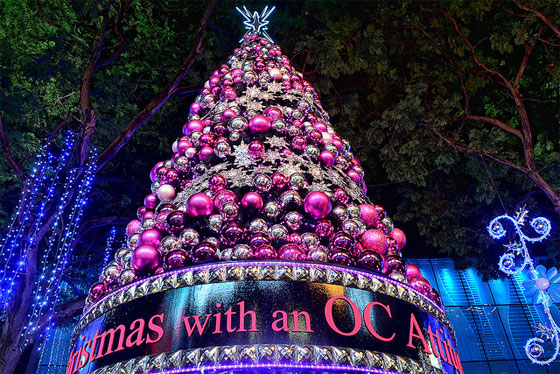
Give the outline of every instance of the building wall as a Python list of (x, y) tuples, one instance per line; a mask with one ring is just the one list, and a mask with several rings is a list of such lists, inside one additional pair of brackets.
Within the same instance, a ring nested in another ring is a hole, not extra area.
[[(560, 373), (560, 361), (546, 367), (532, 364), (525, 355), (524, 346), (527, 339), (534, 337), (534, 326), (546, 321), (541, 305), (536, 307), (523, 296), (522, 282), (527, 279), (524, 274), (502, 280), (483, 282), (474, 270), (458, 271), (454, 270), (453, 260), (447, 259), (408, 259), (408, 261), (420, 267), (423, 274), (439, 292), (446, 307), (447, 314), (455, 329), (458, 341), (458, 347), (465, 374)], [(71, 327), (62, 327), (52, 331), (47, 338), (42, 350), (36, 374), (64, 374), (69, 352)], [(552, 306), (553, 316), (560, 322), (560, 303)]]

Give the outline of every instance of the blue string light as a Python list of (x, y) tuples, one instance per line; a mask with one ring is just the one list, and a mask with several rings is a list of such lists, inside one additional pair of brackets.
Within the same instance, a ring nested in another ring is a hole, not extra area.
[(116, 240), (116, 236), (121, 231), (116, 227), (118, 226), (113, 226), (111, 229), (107, 238), (106, 246), (104, 255), (103, 266), (104, 269), (107, 266), (110, 261), (115, 250), (115, 243), (120, 244), (120, 242)]
[[(508, 221), (512, 223), (515, 229), (515, 233), (519, 239), (504, 245), (506, 252), (500, 257), (498, 265), (500, 270), (509, 275), (517, 274), (527, 268), (535, 281), (539, 284), (540, 277), (536, 269), (527, 247), (527, 243), (533, 243), (542, 241), (550, 234), (551, 228), (551, 224), (548, 219), (541, 217), (534, 218), (530, 223), (531, 228), (539, 235), (535, 237), (528, 236), (520, 229), (524, 225), (527, 218), (528, 211), (522, 208), (512, 217), (507, 214), (502, 215), (495, 218), (491, 221), (487, 229), (491, 237), (495, 239), (501, 239), (505, 237), (507, 233), (503, 225), (500, 221)], [(560, 350), (560, 328), (556, 323), (551, 313), (548, 302), (550, 297), (544, 288), (537, 288), (540, 295), (538, 299), (542, 300), (543, 307), (550, 326), (539, 325), (536, 329), (537, 336), (527, 340), (525, 347), (525, 351), (530, 360), (535, 364), (546, 365), (551, 363), (558, 357)], [(543, 345), (547, 341), (554, 345), (554, 353), (547, 359), (544, 358), (545, 349)], [(522, 262), (521, 266), (517, 266), (516, 261), (521, 256)], [(545, 286), (549, 283), (542, 282)]]
[[(0, 287), (4, 290), (0, 294), (0, 312), (4, 312), (14, 297), (14, 291), (18, 282), (24, 282), (25, 267), (30, 265), (26, 262), (35, 260), (30, 257), (31, 251), (37, 251), (37, 263), (33, 264), (38, 270), (33, 287), (32, 304), (28, 316), (28, 323), (24, 326), (20, 340), (20, 350), (32, 342), (39, 327), (40, 318), (46, 313), (52, 310), (58, 299), (58, 290), (62, 273), (68, 262), (75, 237), (97, 166), (97, 150), (87, 142), (89, 152), (86, 161), (79, 167), (76, 148), (84, 143), (80, 136), (70, 131), (65, 131), (49, 137), (40, 151), (28, 180), (24, 187), (11, 225), (0, 247), (0, 262), (2, 270), (0, 274)], [(40, 251), (39, 242), (44, 237), (48, 237), (46, 248)], [(43, 333), (49, 330), (52, 314), (47, 319), (47, 327)]]

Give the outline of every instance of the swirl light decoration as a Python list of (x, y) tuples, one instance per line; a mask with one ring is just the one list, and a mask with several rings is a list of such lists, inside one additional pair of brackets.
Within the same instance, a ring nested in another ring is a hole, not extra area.
[[(530, 360), (535, 364), (544, 365), (550, 364), (558, 357), (560, 349), (560, 328), (552, 317), (549, 305), (551, 298), (547, 291), (550, 286), (548, 279), (541, 277), (534, 264), (527, 247), (527, 243), (540, 242), (550, 234), (551, 224), (548, 219), (541, 217), (534, 218), (530, 221), (530, 225), (539, 236), (532, 237), (525, 234), (522, 230), (529, 212), (522, 207), (513, 217), (506, 214), (493, 218), (488, 227), (488, 231), (491, 237), (498, 239), (504, 238), (507, 232), (501, 221), (510, 221), (514, 227), (518, 240), (505, 245), (506, 251), (499, 259), (499, 269), (509, 275), (515, 275), (526, 269), (535, 281), (539, 296), (536, 300), (542, 301), (544, 311), (548, 319), (549, 326), (539, 325), (536, 332), (537, 336), (528, 340), (525, 345), (525, 351)], [(543, 345), (547, 341), (554, 345), (554, 352), (548, 359), (544, 358), (545, 349)], [(522, 262), (520, 266), (516, 266), (516, 261), (519, 257)]]

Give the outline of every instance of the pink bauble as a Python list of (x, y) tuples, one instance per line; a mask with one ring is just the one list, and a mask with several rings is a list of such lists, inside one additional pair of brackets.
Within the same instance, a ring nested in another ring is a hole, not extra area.
[(415, 265), (411, 264), (407, 264), (406, 267), (406, 276), (407, 280), (409, 283), (413, 280), (422, 276), (422, 273), (420, 269)]
[(137, 213), (137, 217), (140, 219), (142, 219), (144, 214), (145, 214), (147, 210), (145, 206), (140, 206), (142, 207), (138, 208)]
[(223, 206), (228, 203), (235, 203), (239, 200), (237, 196), (233, 191), (229, 190), (221, 190), (215, 195), (214, 200), (214, 204), (216, 208), (220, 211), (221, 211)]
[(264, 203), (263, 199), (260, 194), (259, 194), (255, 192), (247, 192), (243, 197), (241, 203), (242, 206), (246, 208), (255, 209), (260, 209), (262, 208)]
[(149, 174), (151, 182), (154, 182), (157, 178), (156, 169), (155, 167), (151, 169)]
[(265, 244), (261, 246), (254, 252), (254, 258), (266, 260), (267, 259), (274, 259), (278, 257), (276, 252), (274, 248), (270, 245), (269, 244)]
[(263, 156), (265, 152), (265, 147), (263, 143), (259, 141), (254, 141), (250, 143), (248, 147), (248, 151), (249, 155), (253, 158), (259, 158)]
[(192, 255), (188, 252), (182, 249), (179, 249), (168, 252), (167, 255), (166, 253), (164, 267), (169, 270), (174, 269), (181, 268), (189, 264), (192, 260)]
[(142, 217), (142, 220), (154, 218), (155, 214), (154, 211), (153, 211), (149, 210), (151, 211), (146, 211)]
[(271, 127), (272, 127), (270, 119), (262, 115), (256, 115), (250, 120), (249, 124), (249, 128), (251, 132), (258, 133), (264, 133), (270, 131)]
[(397, 241), (399, 250), (402, 250), (406, 243), (406, 237), (403, 231), (397, 228), (394, 228), (389, 235), (391, 237)]
[(360, 204), (360, 218), (366, 225), (369, 229), (371, 227), (377, 222), (378, 218), (377, 210), (375, 209), (373, 205), (368, 204), (364, 203), (365, 204)]
[(168, 184), (163, 184), (158, 188), (157, 195), (159, 199), (163, 202), (169, 202), (171, 201), (175, 198), (176, 194), (175, 188), (172, 185)]
[(126, 231), (127, 235), (129, 236), (133, 234), (138, 231), (141, 227), (141, 221), (137, 219), (131, 221), (127, 224)]
[(153, 246), (157, 248), (159, 247), (161, 242), (162, 236), (161, 232), (157, 229), (149, 229), (143, 231), (140, 236), (140, 244), (148, 244)]
[(325, 132), (327, 130), (327, 126), (322, 122), (315, 122), (314, 127), (314, 129), (320, 132)]
[(189, 135), (193, 132), (197, 131), (198, 132), (202, 131), (204, 127), (203, 123), (199, 120), (190, 120), (186, 125), (186, 129), (185, 127), (183, 131), (184, 135)]
[(360, 174), (354, 170), (352, 169), (351, 169), (347, 171), (347, 175), (357, 184), (361, 182), (362, 178)]
[(141, 244), (134, 250), (132, 254), (131, 263), (134, 269), (142, 273), (150, 273), (156, 270), (161, 264), (161, 256), (158, 250), (154, 246), (147, 244)]
[(211, 158), (214, 153), (214, 149), (212, 147), (208, 146), (203, 146), (199, 151), (199, 159), (204, 162)]
[(429, 281), (421, 276), (416, 278), (410, 282), (410, 286), (412, 287), (421, 293), (429, 297), (431, 295), (432, 287)]
[(181, 154), (185, 154), (184, 153), (188, 148), (192, 146), (191, 142), (187, 140), (180, 140), (177, 145), (177, 152)]
[(211, 214), (213, 210), (214, 205), (212, 199), (207, 195), (203, 193), (197, 193), (188, 198), (187, 203), (187, 213), (191, 216), (207, 216)]
[(335, 157), (333, 153), (329, 151), (322, 151), (319, 156), (319, 158), (322, 164), (329, 167), (334, 165), (335, 159)]
[(282, 246), (278, 251), (278, 255), (280, 259), (288, 261), (306, 260), (307, 256), (306, 255), (297, 244), (289, 243)]
[(382, 231), (374, 229), (370, 229), (365, 232), (362, 236), (360, 240), (362, 245), (366, 249), (372, 250), (381, 254), (385, 254), (387, 247), (387, 239), (385, 235)]
[(272, 121), (279, 119), (281, 119), (283, 115), (281, 110), (279, 108), (275, 107), (270, 107), (266, 109), (265, 110), (263, 114)]
[(232, 118), (236, 117), (237, 116), (236, 112), (231, 109), (227, 109), (221, 114), (221, 118), (220, 118), (223, 123), (225, 123)]
[(271, 177), (272, 184), (274, 188), (281, 190), (284, 189), (287, 184), (288, 184), (289, 180), (287, 177), (280, 173), (273, 173)]
[(305, 212), (311, 216), (316, 219), (321, 219), (326, 217), (330, 212), (332, 208), (332, 204), (331, 200), (324, 192), (318, 191), (313, 191), (306, 196), (304, 200), (304, 208)]
[(89, 293), (89, 298), (93, 303), (97, 300), (107, 292), (106, 287), (104, 283), (100, 282), (95, 284), (90, 288)]
[(201, 104), (198, 102), (193, 102), (190, 106), (190, 113), (195, 114), (197, 114), (202, 108)]
[(156, 208), (158, 201), (158, 199), (156, 195), (154, 194), (147, 194), (144, 200), (144, 206), (146, 206), (146, 208), (152, 210)]

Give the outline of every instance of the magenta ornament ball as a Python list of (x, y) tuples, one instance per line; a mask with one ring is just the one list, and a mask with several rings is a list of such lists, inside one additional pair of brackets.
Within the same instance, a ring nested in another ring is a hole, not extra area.
[(107, 291), (106, 287), (104, 283), (100, 282), (93, 285), (90, 289), (89, 293), (89, 297), (92, 302), (94, 302), (104, 295)]
[(377, 252), (371, 251), (363, 251), (358, 258), (357, 263), (359, 266), (373, 271), (381, 273), (383, 269), (384, 265), (383, 256)]
[(266, 109), (265, 110), (263, 114), (272, 121), (276, 120), (281, 119), (283, 115), (281, 109), (280, 109), (276, 107), (270, 107)]
[(175, 198), (176, 194), (175, 188), (172, 185), (168, 184), (164, 184), (159, 187), (159, 188), (157, 192), (157, 195), (159, 199), (163, 202), (169, 202), (173, 200)]
[(421, 293), (429, 297), (431, 295), (432, 287), (429, 281), (426, 279), (420, 276), (420, 277), (416, 278), (410, 282), (410, 286), (412, 287)]
[(365, 204), (360, 204), (360, 219), (365, 223), (368, 228), (372, 227), (377, 221), (378, 219), (378, 215), (377, 211), (373, 205), (364, 203)]
[(133, 234), (138, 231), (141, 227), (141, 221), (137, 219), (136, 219), (129, 222), (126, 227), (126, 232), (129, 236)]
[(161, 256), (158, 250), (153, 245), (145, 244), (141, 244), (133, 251), (132, 256), (131, 262), (134, 269), (139, 272), (144, 273), (150, 273), (155, 271), (161, 264)]
[(183, 130), (184, 135), (189, 135), (193, 132), (198, 132), (202, 131), (204, 127), (203, 123), (199, 120), (190, 120), (186, 125)]
[(214, 205), (212, 199), (207, 195), (203, 193), (197, 193), (188, 198), (187, 203), (187, 213), (191, 216), (207, 216), (211, 214), (213, 210)]
[(241, 205), (246, 208), (255, 209), (260, 209), (262, 208), (264, 203), (263, 199), (260, 194), (259, 194), (255, 192), (247, 192), (243, 197), (241, 201)]
[(202, 108), (201, 104), (198, 102), (193, 102), (190, 106), (190, 110), (191, 114), (195, 114), (199, 113)]
[(403, 231), (397, 228), (395, 228), (390, 232), (389, 236), (397, 241), (398, 245), (398, 249), (401, 250), (406, 244), (406, 237)]
[(277, 258), (277, 254), (275, 250), (272, 246), (268, 244), (265, 244), (261, 246), (254, 252), (254, 258), (259, 259), (267, 260), (268, 259), (275, 259)]
[(407, 264), (406, 267), (406, 276), (407, 280), (409, 283), (418, 278), (422, 276), (422, 273), (420, 269), (415, 265), (411, 264)]
[(270, 131), (271, 127), (272, 127), (270, 119), (262, 115), (256, 115), (250, 120), (249, 124), (249, 128), (251, 132), (256, 133), (264, 133)]
[(332, 204), (331, 200), (324, 192), (318, 191), (313, 191), (306, 196), (304, 200), (304, 208), (305, 212), (311, 216), (316, 219), (320, 219), (324, 218), (329, 214), (332, 209)]
[(212, 244), (208, 242), (202, 242), (193, 248), (193, 259), (194, 263), (198, 263), (209, 262), (217, 259), (217, 248)]
[(366, 249), (372, 250), (381, 254), (385, 254), (387, 247), (387, 239), (385, 235), (382, 231), (374, 229), (366, 231), (362, 236), (360, 240), (362, 246)]
[(149, 229), (143, 231), (140, 236), (140, 243), (143, 244), (147, 244), (151, 245), (155, 247), (159, 247), (161, 242), (162, 236), (161, 232), (157, 229)]
[(203, 146), (199, 151), (199, 159), (204, 162), (211, 158), (214, 153), (214, 149), (212, 147), (208, 146)]
[(333, 153), (329, 151), (322, 151), (319, 156), (319, 158), (323, 165), (327, 166), (329, 167), (334, 165), (335, 161), (335, 157)]
[(179, 249), (170, 251), (166, 254), (165, 259), (164, 268), (169, 270), (174, 269), (181, 268), (189, 264), (192, 260), (192, 256), (186, 251), (182, 249)]
[(297, 244), (289, 243), (282, 246), (278, 251), (279, 258), (283, 260), (290, 261), (306, 260), (307, 256), (306, 255)]
[(156, 208), (158, 201), (158, 197), (154, 194), (147, 194), (144, 200), (144, 206), (146, 206), (146, 208), (150, 210), (154, 210)]

